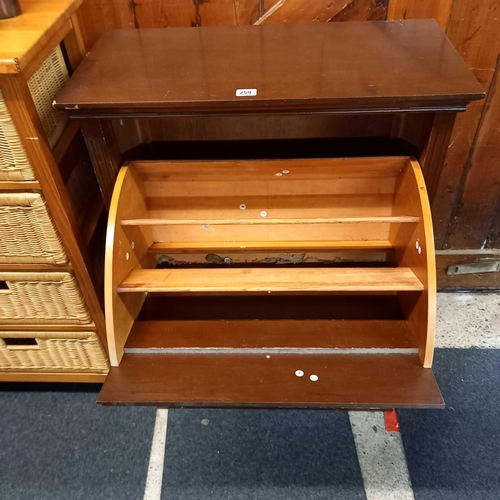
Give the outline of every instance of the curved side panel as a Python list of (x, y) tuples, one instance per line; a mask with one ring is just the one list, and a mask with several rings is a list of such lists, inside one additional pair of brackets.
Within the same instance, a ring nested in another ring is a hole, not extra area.
[(420, 166), (417, 160), (411, 159), (396, 184), (393, 208), (393, 215), (412, 215), (417, 216), (421, 219), (417, 224), (409, 224), (393, 225), (389, 238), (395, 249), (394, 255), (397, 266), (410, 267), (414, 273), (424, 286), (424, 291), (416, 293), (398, 293), (399, 298), (402, 308), (406, 315), (411, 328), (417, 337), (420, 358), (424, 367), (431, 367), (433, 359), (436, 321), (436, 272), (434, 240), (430, 207), (425, 183)]
[(147, 265), (147, 252), (153, 241), (151, 228), (145, 227), (122, 227), (119, 221), (132, 217), (149, 217), (149, 212), (146, 206), (143, 183), (131, 167), (123, 166), (119, 172), (114, 189), (109, 212), (106, 242), (105, 265), (105, 309), (107, 334), (110, 362), (112, 366), (118, 366), (123, 355), (123, 348), (134, 321), (139, 313), (145, 299), (146, 293), (119, 295), (116, 290), (118, 285), (132, 270), (139, 269)]

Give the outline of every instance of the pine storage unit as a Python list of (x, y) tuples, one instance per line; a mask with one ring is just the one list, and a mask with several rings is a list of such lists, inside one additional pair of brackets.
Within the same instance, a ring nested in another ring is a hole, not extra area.
[[(99, 270), (94, 268), (88, 255), (98, 217), (104, 206), (98, 190), (96, 201), (90, 195), (93, 191), (92, 180), (75, 188), (68, 179), (81, 179), (87, 170), (97, 185), (90, 163), (78, 160), (73, 152), (83, 140), (77, 122), (70, 123), (65, 112), (54, 109), (52, 105), (55, 95), (62, 87), (85, 54), (75, 13), (81, 2), (77, 0), (51, 0), (47, 2), (21, 0), (22, 14), (15, 18), (0, 21), (0, 381), (52, 381), (101, 382), (108, 371), (104, 318), (98, 282)], [(79, 195), (78, 191), (85, 192), (91, 204), (75, 201)]]
[[(433, 377), (417, 376), (419, 368), (432, 365), (435, 321), (435, 265), (430, 209), (420, 166), (416, 160), (403, 157), (298, 160), (201, 162), (135, 162), (123, 167), (117, 179), (109, 217), (106, 263), (106, 308), (111, 362), (117, 366), (125, 353), (126, 366), (149, 355), (162, 376), (162, 393), (155, 394), (146, 387), (147, 379), (126, 383), (121, 373), (122, 392), (116, 398), (140, 403), (147, 392), (150, 403), (176, 405), (200, 405), (229, 404), (289, 407), (316, 406), (320, 407), (409, 406), (425, 394), (419, 404), (431, 407), (443, 404)], [(263, 302), (271, 295), (308, 299), (319, 294), (327, 307), (335, 307), (335, 299), (348, 298), (355, 305), (361, 293), (397, 301), (405, 319), (306, 319), (260, 318), (254, 304), (256, 319), (219, 319), (134, 321), (148, 294), (217, 294), (223, 304), (227, 296), (246, 295), (249, 308), (254, 294)], [(157, 268), (157, 256), (174, 253), (178, 262), (195, 260), (192, 253), (219, 255), (224, 264), (218, 266)], [(295, 254), (298, 248), (303, 255), (304, 267), (280, 265), (264, 266), (256, 255)], [(375, 251), (386, 254), (383, 262), (352, 265), (358, 255)], [(308, 391), (298, 385), (297, 369), (320, 378)], [(381, 364), (394, 374), (383, 385), (386, 393), (381, 395)], [(403, 395), (391, 390), (397, 377), (407, 378)], [(266, 393), (255, 400), (257, 387), (265, 387)], [(340, 388), (349, 386), (350, 400)], [(344, 256), (340, 263), (334, 263), (340, 251)], [(376, 400), (366, 400), (371, 391)]]
[(436, 279), (430, 204), (434, 198), (455, 115), (485, 94), (434, 21), (406, 21), (147, 30), (119, 30), (105, 33), (57, 97), (55, 105), (81, 120), (86, 141), (109, 214), (105, 266), (105, 307), (111, 368), (97, 401), (102, 404), (195, 407), (345, 408), (442, 407), (443, 402), (431, 369), (434, 346)]

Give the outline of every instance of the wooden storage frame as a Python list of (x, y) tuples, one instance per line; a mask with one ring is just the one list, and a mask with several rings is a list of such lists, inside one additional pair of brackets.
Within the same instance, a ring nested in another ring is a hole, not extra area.
[[(346, 354), (360, 361), (359, 356), (387, 354), (415, 362), (418, 349), (419, 367), (430, 368), (433, 359), (436, 306), (435, 258), (430, 208), (422, 173), (417, 159), (405, 157), (374, 157), (298, 160), (238, 161), (135, 161), (121, 168), (115, 187), (109, 215), (105, 270), (105, 303), (109, 352), (112, 366), (119, 366), (125, 351), (134, 356), (153, 352), (171, 355), (170, 364), (177, 365), (179, 355), (206, 356), (205, 363), (218, 354), (240, 356), (243, 364), (250, 356), (270, 352), (329, 356), (327, 362)], [(405, 316), (395, 333), (393, 321), (331, 321), (320, 328), (316, 319), (301, 322), (299, 333), (294, 322), (282, 322), (278, 331), (275, 323), (243, 321), (183, 325), (179, 322), (136, 322), (147, 295), (153, 293), (176, 295), (217, 294), (222, 302), (228, 297), (244, 294), (313, 294), (317, 296), (365, 294), (397, 297)], [(254, 261), (273, 255), (299, 252), (303, 252), (310, 262), (342, 259), (333, 266), (317, 264), (312, 267), (262, 267)], [(246, 264), (242, 267), (157, 267), (158, 255), (175, 256), (177, 263), (202, 262), (208, 254)], [(353, 267), (344, 261), (360, 260), (360, 254), (381, 252), (385, 262)], [(327, 407), (356, 407), (336, 400), (321, 403)], [(194, 405), (222, 405), (208, 394), (207, 399)], [(170, 405), (188, 406), (194, 402), (181, 397), (181, 402), (172, 400)], [(412, 406), (395, 398), (388, 406)], [(251, 401), (255, 406), (269, 406), (264, 401)], [(439, 397), (428, 405), (440, 406)], [(101, 397), (106, 402), (106, 383)], [(364, 358), (359, 368), (371, 361)]]
[[(86, 54), (76, 15), (81, 0), (57, 0), (41, 4), (33, 0), (23, 0), (22, 15), (4, 22), (0, 28), (0, 40), (4, 28), (11, 42), (2, 47), (2, 59), (0, 63), (0, 87), (3, 125), (8, 124), (9, 138), (5, 145), (14, 148), (17, 156), (13, 159), (24, 168), (22, 175), (16, 174), (0, 181), (0, 192), (14, 195), (25, 193), (30, 196), (34, 193), (43, 196), (64, 251), (67, 256), (66, 262), (30, 261), (28, 257), (0, 262), (0, 273), (64, 273), (73, 280), (80, 294), (86, 318), (83, 322), (61, 320), (35, 325), (29, 321), (15, 320), (1, 324), (0, 338), (4, 332), (36, 332), (49, 339), (52, 331), (55, 340), (61, 336), (59, 332), (66, 332), (70, 335), (96, 335), (105, 350), (106, 339), (103, 309), (101, 303), (98, 277), (90, 259), (88, 247), (104, 205), (100, 194), (79, 225), (64, 182), (71, 176), (73, 166), (65, 163), (65, 155), (80, 134), (79, 122), (67, 123), (67, 116), (51, 107), (52, 99), (47, 103), (47, 96), (55, 93), (67, 79), (66, 68), (59, 45), (63, 44), (71, 70), (75, 70)], [(44, 381), (103, 382), (106, 373), (101, 364), (94, 374), (85, 369), (80, 372), (46, 368), (26, 371), (0, 368), (0, 381)], [(37, 82), (47, 65), (52, 73), (44, 88), (39, 88)], [(19, 39), (15, 40), (12, 35), (19, 29)]]

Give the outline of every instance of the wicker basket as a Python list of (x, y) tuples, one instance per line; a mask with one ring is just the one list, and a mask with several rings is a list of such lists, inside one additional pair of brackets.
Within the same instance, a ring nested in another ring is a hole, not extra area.
[(53, 148), (63, 131), (69, 119), (67, 113), (53, 108), (53, 103), (55, 96), (69, 77), (61, 49), (58, 45), (37, 71), (32, 75), (28, 81), (28, 85), (48, 140), (50, 147)]
[(0, 180), (7, 181), (27, 181), (36, 179), (34, 173), (30, 165), (25, 151), (13, 122), (2, 93), (0, 92)]
[(84, 372), (107, 373), (108, 369), (108, 361), (96, 332), (52, 332), (0, 331), (0, 371), (34, 371), (65, 372)]
[(91, 319), (76, 281), (69, 272), (0, 272), (0, 324), (11, 323), (46, 324), (54, 323), (65, 324), (89, 324)]
[[(55, 145), (62, 133), (69, 119), (65, 111), (55, 110), (52, 104), (55, 96), (69, 77), (61, 49), (58, 45), (51, 54), (31, 77), (28, 82), (29, 88), (51, 148)], [(35, 174), (29, 163), (27, 156), (5, 101), (3, 94), (0, 91), (0, 180), (13, 181), (26, 181), (35, 180)]]
[(9, 193), (0, 193), (0, 262), (7, 263), (40, 263), (65, 264), (68, 260), (42, 195), (38, 193), (11, 192)]

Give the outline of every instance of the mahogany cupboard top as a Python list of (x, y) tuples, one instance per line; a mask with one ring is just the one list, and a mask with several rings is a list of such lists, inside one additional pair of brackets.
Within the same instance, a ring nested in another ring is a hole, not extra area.
[[(463, 109), (469, 102), (484, 97), (483, 90), (434, 20), (412, 20), (408, 21), (299, 24), (259, 26), (120, 30), (105, 32), (68, 83), (56, 97), (55, 108), (74, 110), (74, 114), (114, 115), (132, 113), (153, 114), (288, 111), (363, 111)], [(241, 88), (245, 91), (243, 96), (236, 96)]]

